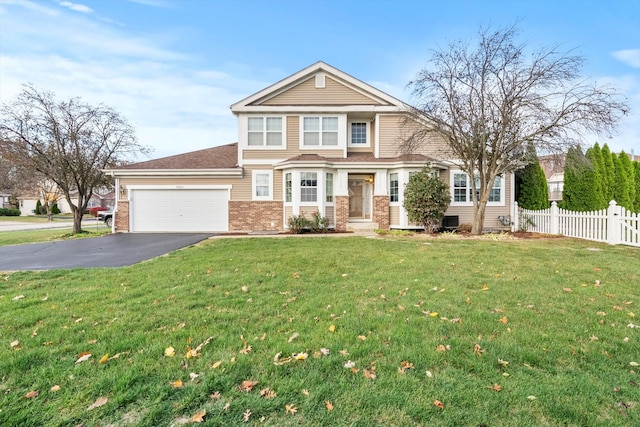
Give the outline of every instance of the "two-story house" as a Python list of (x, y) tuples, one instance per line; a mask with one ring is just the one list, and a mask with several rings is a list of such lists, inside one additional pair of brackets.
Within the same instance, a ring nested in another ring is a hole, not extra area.
[[(401, 101), (323, 62), (318, 62), (232, 105), (231, 110), (238, 120), (238, 139), (236, 143), (129, 165), (106, 171), (115, 177), (117, 192), (114, 232), (216, 232), (285, 231), (291, 215), (311, 216), (315, 211), (325, 217), (336, 230), (348, 230), (357, 225), (373, 228), (421, 228), (409, 222), (403, 203), (404, 188), (411, 174), (429, 164), (432, 171), (450, 185), (451, 203), (447, 215), (461, 223), (472, 223), (473, 210), (469, 177), (456, 166), (456, 159), (450, 158), (445, 142), (435, 135), (423, 144), (418, 153), (402, 154), (399, 147), (416, 126), (426, 126), (427, 122), (407, 121), (408, 106)], [(510, 174), (496, 179), (487, 208), (485, 226), (489, 228), (501, 228), (512, 214), (513, 180)]]

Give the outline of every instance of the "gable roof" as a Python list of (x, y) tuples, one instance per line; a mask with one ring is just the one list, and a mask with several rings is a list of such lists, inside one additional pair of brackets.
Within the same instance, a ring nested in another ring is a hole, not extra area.
[[(292, 106), (309, 106), (316, 111), (326, 108), (333, 108), (337, 106), (358, 105), (358, 111), (396, 111), (400, 108), (404, 109), (408, 106), (398, 99), (322, 61), (319, 61), (246, 98), (233, 104), (230, 108), (234, 114), (241, 112), (275, 111), (288, 109)], [(315, 87), (315, 76), (323, 79), (326, 86), (322, 86), (325, 94), (340, 89), (345, 100), (336, 103), (335, 98), (327, 95), (325, 99), (315, 96), (312, 106), (304, 97), (305, 90)]]
[[(237, 166), (238, 150), (237, 143), (228, 144), (176, 155), (121, 166), (117, 168), (110, 169), (106, 169), (105, 172), (115, 175), (168, 174), (193, 174), (197, 173), (208, 174), (214, 174), (225, 173), (229, 175), (236, 175), (242, 173), (242, 169)], [(213, 173), (214, 169), (218, 173)]]

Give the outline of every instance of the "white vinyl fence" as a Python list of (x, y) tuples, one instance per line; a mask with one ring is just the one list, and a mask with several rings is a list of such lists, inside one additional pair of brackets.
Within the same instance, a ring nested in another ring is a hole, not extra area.
[(516, 205), (516, 212), (513, 230), (521, 230), (549, 234), (560, 234), (566, 236), (614, 244), (622, 244), (640, 247), (640, 214), (631, 212), (616, 203), (615, 201), (611, 201), (608, 208), (591, 212), (575, 212), (559, 208), (554, 201), (549, 209), (535, 211), (522, 209)]

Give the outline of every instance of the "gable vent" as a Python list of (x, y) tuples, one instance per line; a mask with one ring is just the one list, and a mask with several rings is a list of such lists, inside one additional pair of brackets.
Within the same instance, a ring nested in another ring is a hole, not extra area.
[(315, 87), (318, 88), (325, 88), (325, 74), (317, 74), (315, 77)]

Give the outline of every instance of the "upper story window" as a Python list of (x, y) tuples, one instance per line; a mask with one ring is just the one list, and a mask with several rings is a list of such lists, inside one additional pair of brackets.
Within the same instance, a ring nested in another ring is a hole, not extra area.
[[(452, 191), (452, 203), (467, 204), (472, 202), (472, 185), (468, 175), (461, 171), (452, 171), (452, 183), (451, 187)], [(494, 181), (491, 190), (488, 201), (491, 204), (504, 204), (503, 194), (504, 178), (498, 175)], [(475, 175), (475, 182), (477, 190), (479, 192), (480, 183), (480, 179), (478, 175)]]
[(369, 123), (362, 121), (355, 121), (349, 123), (349, 138), (348, 140), (349, 146), (356, 147), (369, 147)]
[(283, 117), (248, 117), (247, 122), (248, 137), (247, 138), (247, 145), (252, 147), (269, 146), (283, 146), (284, 135), (283, 128)]
[(302, 134), (302, 145), (306, 147), (313, 146), (338, 146), (338, 117), (330, 116), (318, 116), (316, 117), (303, 117)]

